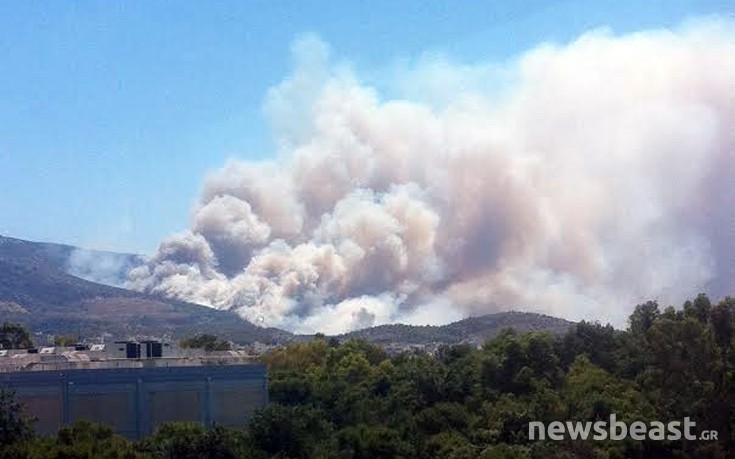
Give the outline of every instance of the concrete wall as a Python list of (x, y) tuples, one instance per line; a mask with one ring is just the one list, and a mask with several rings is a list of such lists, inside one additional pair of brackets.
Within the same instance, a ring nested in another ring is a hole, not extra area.
[(115, 369), (18, 372), (0, 374), (0, 384), (7, 384), (15, 388), (18, 397), (26, 407), (27, 414), (39, 418), (35, 428), (42, 435), (54, 434), (62, 424), (82, 419), (109, 424), (127, 438), (140, 438), (149, 434), (161, 423), (176, 421), (195, 421), (210, 425), (214, 423), (232, 427), (244, 427), (254, 410), (267, 404), (267, 374), (264, 366), (255, 364), (179, 367), (125, 368)]

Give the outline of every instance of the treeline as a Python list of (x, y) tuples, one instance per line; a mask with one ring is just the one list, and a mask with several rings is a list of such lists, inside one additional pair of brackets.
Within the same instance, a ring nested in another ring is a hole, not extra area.
[[(479, 348), (461, 345), (441, 348), (437, 354), (408, 353), (391, 357), (375, 346), (362, 341), (339, 342), (320, 338), (273, 351), (263, 358), (270, 367), (270, 404), (254, 416), (244, 431), (184, 424), (167, 425), (142, 442), (128, 442), (102, 426), (79, 424), (63, 428), (56, 437), (40, 438), (24, 435), (4, 450), (26, 457), (195, 458), (342, 458), (347, 459), (402, 458), (451, 459), (504, 458), (735, 458), (735, 343), (733, 339), (735, 300), (727, 299), (714, 306), (704, 294), (677, 310), (671, 307), (661, 310), (655, 301), (636, 306), (625, 332), (594, 323), (580, 323), (562, 337), (538, 332), (520, 334), (508, 329)], [(620, 421), (674, 421), (689, 417), (696, 422), (696, 431), (717, 430), (719, 440), (624, 441), (530, 441), (527, 434), (530, 421), (607, 421), (613, 412)]]
[(231, 344), (227, 341), (221, 339), (214, 335), (205, 333), (182, 339), (179, 343), (180, 347), (185, 348), (202, 349), (206, 351), (226, 351), (231, 349)]

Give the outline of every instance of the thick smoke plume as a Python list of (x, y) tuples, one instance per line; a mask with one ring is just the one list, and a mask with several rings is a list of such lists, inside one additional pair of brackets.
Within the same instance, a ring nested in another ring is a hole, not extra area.
[(190, 229), (165, 240), (152, 260), (131, 272), (128, 286), (222, 308), (232, 308), (251, 321), (295, 330), (333, 333), (388, 322), (443, 323), (465, 316), (509, 309), (540, 311), (573, 319), (588, 318), (621, 324), (635, 303), (655, 297), (663, 303), (677, 302), (702, 290), (717, 296), (735, 293), (735, 30), (731, 22), (703, 21), (674, 30), (649, 31), (622, 36), (596, 30), (564, 46), (542, 45), (506, 64), (455, 65), (446, 59), (428, 57), (398, 75), (389, 92), (406, 93), (391, 97), (359, 80), (348, 65), (333, 62), (326, 45), (312, 37), (296, 42), (294, 74), (269, 92), (266, 102), (279, 149), (278, 160), (259, 162), (233, 161), (207, 179)]

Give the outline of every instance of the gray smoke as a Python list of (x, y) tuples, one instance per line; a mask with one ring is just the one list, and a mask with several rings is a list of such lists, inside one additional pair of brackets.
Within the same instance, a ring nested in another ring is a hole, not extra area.
[(706, 20), (674, 30), (649, 31), (622, 36), (594, 30), (565, 46), (541, 45), (507, 64), (458, 65), (439, 57), (423, 59), (396, 78), (395, 86), (411, 96), (387, 98), (358, 78), (348, 65), (333, 61), (325, 44), (311, 36), (295, 43), (295, 73), (268, 93), (265, 108), (274, 125), (279, 160), (259, 162), (232, 161), (207, 179), (189, 230), (166, 239), (150, 262), (130, 272), (129, 287), (236, 311), (249, 320), (303, 332), (320, 331), (332, 333), (389, 322), (444, 323), (463, 316), (509, 309), (540, 311), (573, 319), (590, 318), (621, 324), (633, 305), (648, 298), (675, 303), (703, 289), (718, 297), (735, 291), (735, 29), (730, 22)]

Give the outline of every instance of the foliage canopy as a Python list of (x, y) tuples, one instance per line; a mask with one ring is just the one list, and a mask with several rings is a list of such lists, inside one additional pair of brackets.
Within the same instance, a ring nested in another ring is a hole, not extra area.
[[(35, 457), (257, 458), (335, 458), (354, 459), (393, 458), (459, 459), (492, 458), (636, 458), (735, 457), (735, 300), (727, 298), (714, 306), (704, 294), (677, 310), (671, 307), (661, 310), (655, 301), (641, 304), (631, 313), (628, 330), (617, 330), (608, 325), (581, 322), (562, 337), (539, 332), (520, 334), (508, 328), (479, 348), (467, 345), (443, 347), (434, 355), (412, 351), (391, 357), (376, 346), (363, 341), (335, 342), (324, 337), (274, 350), (263, 358), (270, 371), (270, 404), (253, 416), (246, 431), (181, 423), (166, 425), (140, 443), (124, 440), (103, 426), (80, 424), (64, 427), (55, 438), (33, 438), (19, 434), (14, 444)], [(697, 422), (697, 431), (718, 430), (719, 441), (531, 441), (528, 437), (528, 422), (607, 420), (612, 412), (622, 421), (680, 420), (687, 416)], [(200, 336), (195, 345), (204, 347), (218, 340)], [(6, 398), (4, 408), (17, 409)]]

